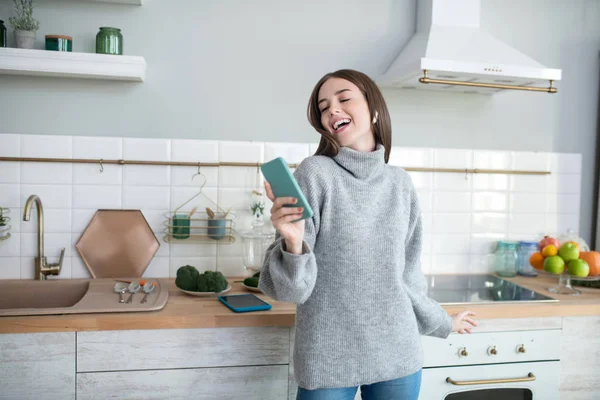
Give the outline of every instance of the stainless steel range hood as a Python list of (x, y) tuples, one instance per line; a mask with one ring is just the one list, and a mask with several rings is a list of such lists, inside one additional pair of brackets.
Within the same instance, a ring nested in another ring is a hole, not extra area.
[(556, 94), (555, 82), (561, 79), (561, 70), (548, 68), (503, 42), (495, 38), (491, 34), (480, 28), (480, 0), (417, 0), (417, 31), (386, 72), (376, 80), (379, 86), (399, 88), (489, 94), (510, 90), (538, 91)]

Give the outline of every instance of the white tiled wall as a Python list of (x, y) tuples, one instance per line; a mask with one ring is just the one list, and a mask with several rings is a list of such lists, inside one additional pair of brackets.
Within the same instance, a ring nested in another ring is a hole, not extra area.
[[(394, 147), (390, 159), (390, 164), (411, 167), (550, 170), (553, 174), (547, 176), (410, 172), (418, 192), (423, 215), (424, 235), (422, 266), (424, 273), (487, 272), (486, 257), (497, 240), (536, 240), (545, 234), (558, 234), (569, 228), (578, 229), (581, 179), (581, 155), (575, 154), (541, 153), (458, 149), (412, 148)], [(51, 262), (55, 262), (62, 246), (67, 248), (61, 278), (77, 278), (90, 276), (74, 247), (97, 208), (118, 208), (141, 209), (162, 245), (144, 275), (154, 277), (174, 276), (179, 265), (191, 264), (202, 270), (219, 270), (229, 276), (244, 276), (239, 239), (235, 244), (168, 244), (162, 240), (164, 213), (175, 208), (196, 193), (203, 180), (201, 176), (193, 177), (198, 167), (140, 166), (102, 165), (80, 164), (9, 163), (0, 163), (0, 206), (12, 208), (12, 238), (0, 243), (0, 278), (33, 279), (33, 259), (37, 250), (37, 224), (33, 216), (30, 222), (21, 222), (24, 203), (29, 195), (38, 194), (43, 202), (45, 214), (45, 251)], [(214, 162), (263, 162), (282, 155), (289, 163), (297, 163), (316, 150), (317, 144), (84, 137), (0, 134), (0, 156), (44, 157)], [(201, 171), (207, 181), (203, 192), (225, 209), (232, 207), (238, 229), (248, 229), (251, 217), (249, 212), (250, 194), (260, 178), (255, 167), (202, 167)]]

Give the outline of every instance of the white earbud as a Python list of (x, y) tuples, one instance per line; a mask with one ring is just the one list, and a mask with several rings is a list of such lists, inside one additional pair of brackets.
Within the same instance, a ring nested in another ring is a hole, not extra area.
[(375, 115), (375, 117), (373, 118), (372, 122), (374, 125), (377, 121), (378, 116), (378, 112), (376, 110)]

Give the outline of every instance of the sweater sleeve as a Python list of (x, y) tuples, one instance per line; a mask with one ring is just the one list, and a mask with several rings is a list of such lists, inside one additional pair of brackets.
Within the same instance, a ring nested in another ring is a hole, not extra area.
[(422, 219), (416, 191), (409, 178), (410, 191), (410, 211), (409, 226), (405, 243), (405, 268), (403, 278), (409, 296), (416, 316), (419, 330), (422, 335), (446, 338), (451, 333), (452, 325), (452, 319), (444, 309), (435, 301), (427, 295), (427, 286), (420, 262), (422, 243)]
[(289, 253), (286, 248), (285, 240), (277, 233), (275, 241), (270, 246), (266, 252), (259, 279), (259, 288), (266, 294), (275, 300), (300, 304), (304, 303), (310, 296), (314, 288), (317, 276), (317, 264), (313, 250), (319, 230), (321, 201), (323, 197), (316, 178), (316, 171), (305, 160), (297, 168), (294, 175), (301, 189), (313, 211), (313, 217), (305, 220), (305, 231), (301, 255)]

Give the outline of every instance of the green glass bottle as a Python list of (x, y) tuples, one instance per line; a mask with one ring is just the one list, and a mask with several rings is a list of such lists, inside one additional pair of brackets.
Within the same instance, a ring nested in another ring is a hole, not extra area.
[(7, 30), (4, 24), (4, 20), (0, 20), (0, 47), (7, 47)]
[(123, 37), (120, 29), (111, 27), (100, 27), (100, 31), (98, 33), (96, 37), (96, 54), (102, 54), (123, 55)]

